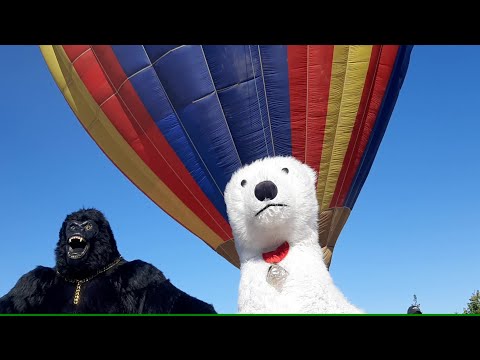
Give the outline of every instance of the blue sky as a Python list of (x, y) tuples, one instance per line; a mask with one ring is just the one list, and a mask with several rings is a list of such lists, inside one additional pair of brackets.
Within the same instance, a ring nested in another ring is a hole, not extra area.
[[(480, 46), (418, 46), (413, 49), (409, 70), (389, 125), (371, 171), (335, 249), (331, 270), (335, 282), (352, 302), (369, 313), (405, 313), (415, 293), (424, 313), (453, 313), (462, 311), (473, 291), (480, 288), (480, 213), (478, 209), (480, 176), (480, 109), (478, 105), (480, 98)], [(160, 268), (171, 281), (185, 291), (213, 304), (219, 313), (235, 313), (240, 272), (157, 207), (110, 162), (80, 125), (55, 84), (37, 46), (0, 46), (0, 68), (3, 72), (0, 84), (0, 116), (2, 127), (0, 148), (0, 297), (12, 288), (20, 276), (38, 265), (54, 266), (53, 251), (61, 224), (67, 214), (82, 207), (96, 207), (105, 213), (115, 234), (120, 251), (127, 260), (142, 259)]]

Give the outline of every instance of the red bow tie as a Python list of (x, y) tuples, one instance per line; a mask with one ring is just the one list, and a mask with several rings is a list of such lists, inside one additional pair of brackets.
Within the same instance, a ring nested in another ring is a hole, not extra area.
[(276, 249), (270, 252), (262, 253), (263, 258), (266, 262), (271, 263), (278, 263), (284, 259), (288, 253), (289, 249), (289, 245), (288, 242), (285, 242)]

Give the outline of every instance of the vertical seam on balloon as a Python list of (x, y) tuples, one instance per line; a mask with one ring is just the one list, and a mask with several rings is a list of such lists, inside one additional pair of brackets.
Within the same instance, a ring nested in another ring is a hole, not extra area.
[[(185, 188), (200, 205), (211, 218), (213, 222), (217, 224), (219, 228), (228, 237), (229, 235), (210, 213), (197, 198), (194, 193), (191, 192), (189, 187), (184, 183), (179, 175), (155, 145), (141, 125), (139, 123), (135, 116), (130, 109), (123, 99), (120, 93), (118, 96), (129, 112), (139, 127), (143, 132), (145, 136), (155, 149), (179, 180), (183, 184)], [(110, 83), (113, 88), (115, 88), (114, 85), (109, 76), (95, 52), (92, 47), (92, 52), (96, 58), (98, 63), (102, 69), (106, 77)], [(167, 98), (176, 116), (178, 117), (175, 110), (172, 105), (167, 94)], [(163, 91), (165, 92), (160, 80), (157, 76)], [(214, 179), (212, 178), (215, 184), (216, 184)], [(180, 118), (179, 121), (181, 123)]]
[(326, 196), (325, 192), (327, 188), (329, 175), (330, 175), (331, 163), (335, 146), (335, 140), (337, 132), (341, 109), (342, 109), (342, 103), (344, 100), (344, 94), (347, 75), (348, 69), (348, 59), (349, 61), (351, 47), (349, 45), (348, 48), (346, 63), (345, 68), (344, 79), (342, 88), (342, 92), (340, 100), (340, 103), (337, 116), (336, 124), (334, 130), (332, 147), (330, 152), (330, 156), (327, 162), (328, 166), (328, 170), (326, 175), (324, 189), (323, 191), (322, 204), (324, 200)]
[(306, 157), (307, 153), (308, 137), (307, 131), (308, 133), (308, 119), (309, 99), (309, 92), (308, 94), (309, 88), (309, 51), (310, 49), (308, 44), (307, 46), (307, 57), (306, 78), (306, 101), (305, 122), (305, 143), (304, 160), (305, 164), (307, 161)]
[[(380, 48), (374, 73), (373, 77), (367, 98), (365, 109), (366, 109), (363, 114), (358, 132), (354, 142), (351, 155), (346, 168), (347, 170), (350, 166), (350, 164), (355, 154), (354, 151), (359, 138), (360, 138), (361, 131), (366, 120), (368, 111), (367, 110), (370, 103), (372, 94), (379, 65), (383, 49), (383, 45), (380, 45)], [(342, 191), (345, 180), (347, 176), (347, 171), (343, 177), (341, 185), (338, 193), (336, 202)], [(353, 180), (352, 183), (353, 185)]]
[(204, 52), (203, 45), (200, 45), (205, 62), (211, 81), (215, 93), (217, 98), (218, 103), (221, 109), (225, 122), (226, 126), (237, 155), (239, 161), (241, 166), (243, 166), (243, 164), (239, 154), (232, 134), (230, 130), (229, 125), (224, 112), (222, 104), (219, 98), (217, 90), (210, 70), (209, 65)]
[(270, 132), (272, 144), (273, 156), (275, 156), (275, 147), (273, 138), (271, 120), (270, 116), (268, 98), (266, 90), (266, 83), (263, 68), (263, 64), (261, 54), (260, 46), (258, 45), (257, 45), (261, 70), (263, 83), (264, 87), (264, 91), (266, 104), (267, 113), (270, 127)]
[[(257, 98), (258, 106), (261, 119), (263, 132), (264, 136), (265, 145), (267, 152), (267, 156), (269, 156), (268, 144), (267, 143), (265, 129), (263, 118), (261, 111), (261, 107), (260, 103), (258, 90), (256, 82), (257, 79), (253, 61), (253, 57), (251, 49), (251, 45), (248, 45), (250, 53), (250, 56), (253, 73), (255, 87)], [(262, 80), (263, 82), (263, 77)]]

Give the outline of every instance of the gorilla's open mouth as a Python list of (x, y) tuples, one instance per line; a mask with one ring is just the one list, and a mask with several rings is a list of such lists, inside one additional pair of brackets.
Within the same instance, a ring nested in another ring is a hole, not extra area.
[(255, 214), (255, 216), (257, 216), (261, 213), (268, 208), (272, 206), (288, 206), (285, 204), (269, 204), (267, 205)]
[(73, 235), (75, 236), (72, 236), (68, 239), (67, 256), (72, 259), (78, 259), (84, 256), (87, 252), (89, 248), (89, 245), (83, 237), (77, 235)]

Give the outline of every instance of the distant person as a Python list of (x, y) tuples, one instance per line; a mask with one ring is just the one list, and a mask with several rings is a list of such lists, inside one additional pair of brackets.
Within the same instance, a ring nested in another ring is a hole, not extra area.
[(108, 222), (102, 213), (95, 209), (82, 209), (68, 215), (61, 226), (58, 242), (55, 249), (56, 264), (54, 268), (39, 266), (21, 277), (13, 288), (4, 296), (0, 298), (0, 313), (158, 313), (187, 313), (215, 313), (213, 306), (187, 294), (174, 286), (159, 269), (141, 260), (127, 261), (122, 258), (118, 250), (114, 236)]

